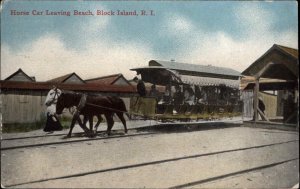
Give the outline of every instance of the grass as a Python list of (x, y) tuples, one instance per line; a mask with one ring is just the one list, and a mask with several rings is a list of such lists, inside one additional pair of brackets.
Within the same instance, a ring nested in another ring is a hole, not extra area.
[(45, 124), (45, 122), (41, 121), (37, 122), (31, 123), (14, 123), (6, 124), (4, 123), (2, 127), (2, 132), (5, 133), (14, 133), (23, 132), (27, 132), (35, 130), (38, 130), (43, 128)]
[[(40, 121), (39, 121), (31, 123), (3, 123), (2, 128), (2, 133), (14, 133), (27, 132), (36, 130), (40, 130), (44, 128), (46, 124), (46, 119), (44, 118)], [(71, 121), (71, 118), (67, 117), (61, 117), (60, 120), (60, 122), (62, 126), (64, 129), (68, 129), (70, 125)]]
[[(36, 130), (40, 130), (44, 128), (46, 124), (46, 117), (42, 116), (40, 121), (35, 122), (31, 123), (4, 123), (2, 127), (2, 133), (12, 133), (27, 132)], [(59, 118), (61, 124), (64, 129), (69, 129), (72, 119), (72, 117), (68, 116), (63, 116)], [(106, 121), (104, 118), (101, 123), (106, 123)], [(97, 121), (97, 119), (95, 116), (93, 122)], [(118, 122), (120, 120), (115, 120), (115, 122)], [(87, 124), (88, 126), (88, 123)]]

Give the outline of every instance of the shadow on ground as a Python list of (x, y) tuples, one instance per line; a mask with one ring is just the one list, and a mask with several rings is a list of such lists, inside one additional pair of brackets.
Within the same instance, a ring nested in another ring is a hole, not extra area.
[(168, 133), (188, 132), (196, 131), (200, 131), (216, 129), (221, 129), (235, 127), (239, 127), (243, 124), (239, 123), (226, 123), (218, 122), (216, 123), (198, 123), (192, 124), (194, 123), (184, 124), (178, 124), (176, 123), (172, 124), (168, 124), (156, 125), (149, 127), (143, 127), (132, 129), (135, 130), (137, 132), (149, 132)]
[[(181, 124), (177, 123), (171, 124), (173, 123), (155, 125), (136, 128), (128, 129), (130, 134), (145, 134), (149, 133), (153, 134), (166, 133), (181, 133), (185, 132), (202, 131), (216, 129), (222, 129), (235, 127), (239, 127), (243, 124), (239, 123), (230, 123), (218, 122), (214, 122), (212, 123), (198, 123), (192, 124), (194, 123)], [(97, 131), (97, 134), (88, 138), (93, 138), (98, 137), (102, 138), (111, 137), (120, 137), (128, 135), (126, 134), (125, 134), (123, 129), (119, 129), (121, 130), (112, 130), (110, 135), (107, 135), (106, 131)], [(72, 138), (84, 138), (89, 137), (85, 134), (87, 133), (80, 132), (82, 133), (74, 133), (72, 134)], [(64, 136), (63, 139), (67, 139), (69, 137)]]

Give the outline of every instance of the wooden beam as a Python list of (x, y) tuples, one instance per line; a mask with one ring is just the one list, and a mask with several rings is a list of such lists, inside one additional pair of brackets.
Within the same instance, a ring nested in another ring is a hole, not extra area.
[(260, 109), (258, 107), (257, 111), (258, 109), (258, 112), (261, 116), (264, 121), (270, 122), (270, 121)]
[(258, 120), (258, 110), (257, 112), (258, 106), (258, 101), (259, 85), (259, 78), (256, 78), (255, 83), (254, 91), (253, 100), (254, 120), (256, 123)]
[[(259, 110), (258, 105), (259, 102), (258, 101), (259, 85), (259, 80), (260, 78), (266, 71), (267, 70), (272, 66), (275, 64), (272, 62), (271, 62), (269, 63), (265, 66), (254, 76), (255, 78), (255, 83), (253, 100), (254, 106), (254, 121), (257, 122), (258, 120), (258, 114)], [(262, 117), (263, 117), (267, 118), (263, 115)], [(260, 113), (262, 113), (261, 111)]]
[[(295, 91), (295, 96), (297, 103), (296, 101), (297, 105), (297, 131), (299, 131), (299, 89), (298, 87)], [(297, 80), (297, 86), (299, 86), (299, 77)]]
[(297, 115), (297, 111), (295, 111), (284, 121), (287, 123), (295, 116), (297, 116), (296, 113)]
[(272, 66), (276, 63), (271, 62), (269, 63), (260, 70), (254, 77), (258, 79)]

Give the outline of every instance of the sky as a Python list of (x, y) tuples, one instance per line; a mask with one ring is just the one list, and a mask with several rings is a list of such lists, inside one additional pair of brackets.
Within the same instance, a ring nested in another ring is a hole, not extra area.
[[(298, 49), (298, 5), (296, 1), (83, 1), (49, 0), (45, 1), (33, 0), (22, 1), (12, 0), (4, 0), (1, 4), (1, 80), (5, 79), (20, 68), (30, 76), (35, 76), (38, 81), (44, 81), (70, 73), (75, 72), (83, 79), (87, 79), (107, 75), (121, 73), (128, 79), (132, 79), (137, 74), (129, 69), (147, 66), (150, 60), (163, 60), (168, 61), (172, 59), (177, 62), (226, 67), (242, 72), (269, 49), (273, 44), (277, 44)], [(130, 16), (116, 15), (118, 10), (130, 12), (136, 11), (139, 16)], [(111, 16), (96, 15), (97, 11), (112, 11), (116, 14)], [(70, 16), (58, 15), (46, 15), (47, 12), (70, 12)], [(75, 9), (81, 12), (90, 11), (95, 15), (73, 15)], [(19, 12), (28, 12), (30, 15), (13, 15), (12, 11)], [(33, 15), (33, 11), (42, 13), (42, 15)], [(141, 15), (142, 10), (146, 11), (147, 15)]]

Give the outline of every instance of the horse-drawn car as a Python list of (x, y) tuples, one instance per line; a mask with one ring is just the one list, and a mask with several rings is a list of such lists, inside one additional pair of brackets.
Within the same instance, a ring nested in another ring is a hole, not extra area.
[[(97, 96), (66, 92), (60, 92), (59, 96), (52, 91), (53, 97), (47, 100), (56, 102), (56, 113), (61, 115), (63, 108), (78, 107), (74, 115), (68, 136), (70, 136), (76, 120), (82, 128), (88, 133), (93, 133), (93, 117), (97, 115), (98, 119), (95, 129), (95, 131), (102, 120), (101, 114), (105, 116), (107, 123), (107, 132), (109, 135), (114, 123), (113, 115), (117, 115), (124, 125), (125, 132), (127, 132), (126, 122), (123, 113), (129, 114), (129, 118), (133, 118), (153, 119), (163, 121), (186, 121), (203, 119), (207, 120), (218, 119), (224, 117), (233, 117), (241, 114), (242, 110), (242, 102), (239, 96), (239, 74), (230, 70), (230, 72), (223, 68), (214, 67), (214, 72), (204, 74), (195, 68), (192, 70), (180, 70), (170, 69), (163, 66), (156, 66), (158, 62), (149, 62), (151, 66), (142, 68), (131, 69), (141, 75), (141, 79), (136, 81), (139, 96), (133, 96), (130, 100), (130, 108), (128, 112), (122, 99), (118, 97), (102, 96)], [(148, 92), (144, 85), (145, 82), (152, 84), (151, 88)], [(202, 66), (200, 71), (212, 69), (212, 67), (207, 68)], [(90, 131), (85, 125), (88, 120), (90, 123)], [(79, 115), (83, 115), (84, 119), (82, 124)], [(53, 100), (56, 96), (57, 100)]]
[[(152, 84), (151, 88), (144, 97), (133, 97), (131, 100), (130, 112), (135, 115), (140, 115), (150, 119), (169, 120), (171, 119), (176, 120), (207, 119), (215, 119), (225, 117), (230, 117), (240, 115), (242, 111), (242, 101), (240, 100), (239, 83), (239, 77), (237, 74), (233, 76), (230, 75), (212, 74), (205, 73), (207, 77), (204, 77), (198, 72), (193, 71), (168, 69), (168, 68), (162, 66), (158, 66), (156, 61), (152, 62), (152, 67), (150, 62), (150, 67), (136, 68), (130, 70), (136, 71), (138, 75), (141, 75), (141, 79), (143, 82)], [(156, 87), (164, 88), (164, 90), (155, 93), (151, 92)]]

